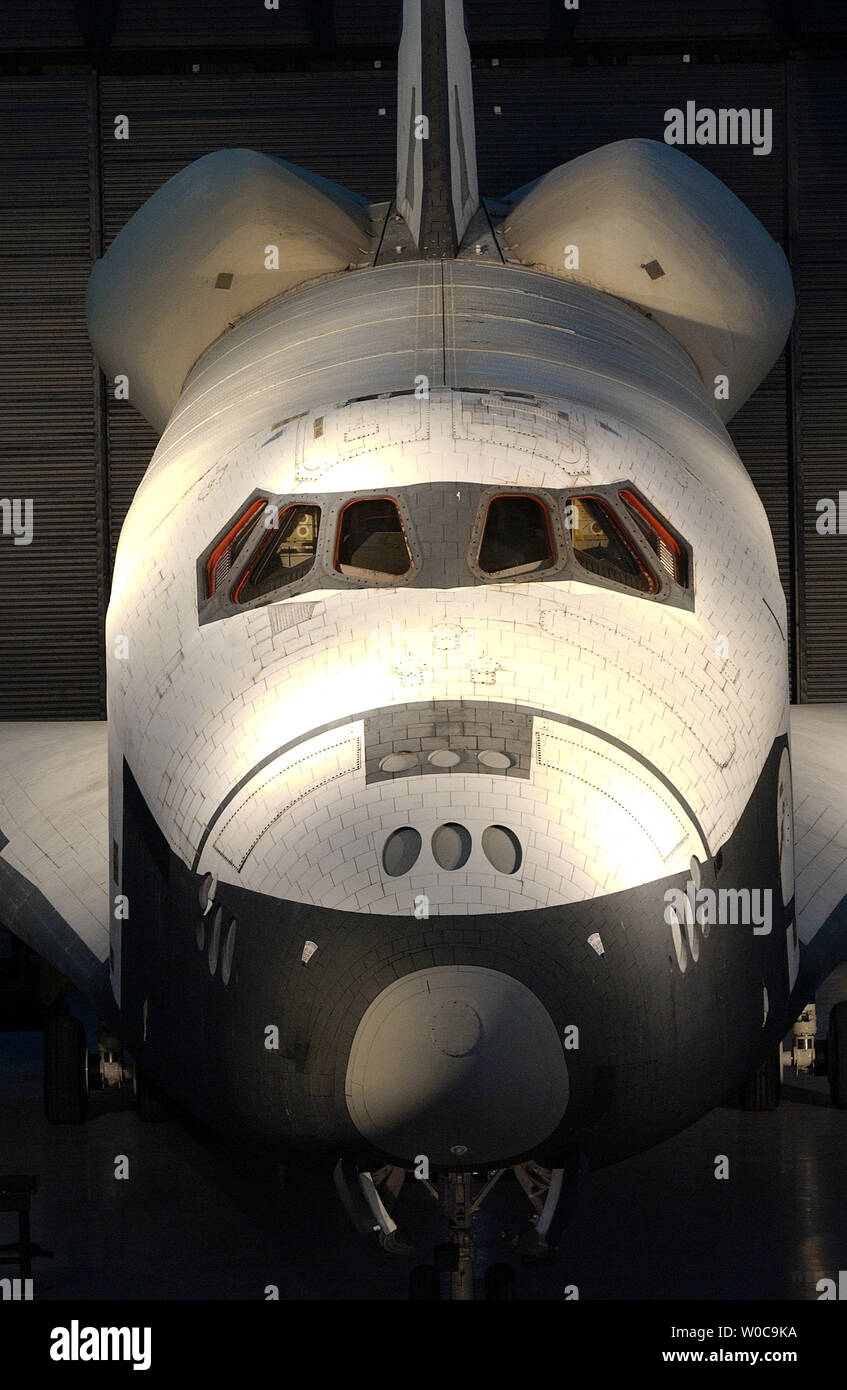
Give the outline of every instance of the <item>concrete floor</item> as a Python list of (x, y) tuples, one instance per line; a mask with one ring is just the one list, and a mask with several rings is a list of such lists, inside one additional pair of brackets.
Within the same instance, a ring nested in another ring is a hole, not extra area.
[[(278, 1285), (280, 1299), (405, 1299), (409, 1267), (431, 1255), (425, 1247), (415, 1258), (391, 1257), (361, 1246), (340, 1207), (327, 1173), (289, 1171), (283, 1190), (262, 1163), (230, 1155), (215, 1138), (184, 1121), (144, 1126), (120, 1094), (95, 1096), (90, 1120), (81, 1128), (48, 1126), (41, 1106), (41, 1034), (0, 1034), (0, 1172), (38, 1172), (41, 1187), (33, 1202), (33, 1239), (54, 1252), (53, 1259), (35, 1259), (36, 1296), (41, 1299), (263, 1299), (267, 1285)], [(586, 1178), (563, 1244), (563, 1259), (553, 1268), (518, 1271), (518, 1296), (526, 1300), (562, 1299), (565, 1285), (577, 1284), (581, 1299), (816, 1299), (816, 1281), (847, 1268), (847, 1113), (830, 1107), (825, 1080), (799, 1081), (786, 1074), (785, 1099), (777, 1112), (756, 1115), (722, 1107), (656, 1149)], [(484, 1209), (478, 1233), (484, 1260), (509, 1258), (509, 1247), (499, 1238), (506, 1216), (502, 1201)], [(840, 967), (817, 995), (822, 1033), (831, 1001), (847, 996), (847, 964)], [(442, 1238), (419, 1186), (411, 1197), (433, 1240)], [(717, 1153), (729, 1157), (729, 1180), (712, 1177)], [(11, 1217), (0, 1217), (0, 1243), (15, 1238)], [(119, 1154), (130, 1162), (127, 1181), (113, 1177)]]

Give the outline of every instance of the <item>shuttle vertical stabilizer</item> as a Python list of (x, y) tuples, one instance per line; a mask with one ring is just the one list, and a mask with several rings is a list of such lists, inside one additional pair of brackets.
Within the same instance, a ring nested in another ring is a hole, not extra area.
[(465, 33), (462, 0), (405, 0), (402, 37), (398, 57), (398, 130), (396, 203), (422, 256), (430, 259), (455, 255), (479, 201), (476, 168), (474, 120), (469, 47)]

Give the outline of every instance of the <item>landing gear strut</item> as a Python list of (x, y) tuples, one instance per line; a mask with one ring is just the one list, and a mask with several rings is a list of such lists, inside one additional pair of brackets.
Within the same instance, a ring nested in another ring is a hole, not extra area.
[(359, 1235), (370, 1244), (376, 1245), (390, 1253), (407, 1254), (415, 1247), (404, 1239), (392, 1214), (406, 1177), (406, 1170), (393, 1165), (387, 1165), (375, 1171), (360, 1171), (347, 1159), (340, 1159), (334, 1171), (333, 1180), (341, 1202)]
[[(448, 1221), (448, 1239), (435, 1250), (435, 1269), (451, 1274), (451, 1299), (455, 1301), (474, 1300), (474, 1267), (476, 1248), (473, 1237), (473, 1216), (507, 1169), (501, 1168), (485, 1173), (482, 1187), (474, 1199), (473, 1192), (474, 1174), (469, 1172), (449, 1172), (442, 1177), (437, 1187), (427, 1181), (425, 1186), (441, 1205)], [(523, 1261), (528, 1264), (550, 1263), (558, 1257), (558, 1252), (547, 1240), (563, 1191), (564, 1169), (546, 1169), (533, 1161), (514, 1166), (514, 1174), (533, 1208), (533, 1215), (522, 1225), (519, 1235), (512, 1240)], [(487, 1300), (515, 1299), (515, 1275), (512, 1266), (504, 1261), (490, 1264), (485, 1273), (485, 1296)]]
[[(422, 1180), (425, 1188), (441, 1207), (447, 1219), (447, 1240), (434, 1249), (435, 1264), (417, 1266), (411, 1273), (409, 1287), (410, 1299), (437, 1298), (441, 1296), (439, 1274), (450, 1274), (451, 1301), (471, 1301), (475, 1299), (474, 1269), (476, 1250), (473, 1234), (473, 1216), (505, 1170), (498, 1169), (487, 1175), (483, 1187), (474, 1200), (473, 1193), (474, 1174), (466, 1171), (445, 1173), (435, 1184), (427, 1178)], [(491, 1265), (486, 1275), (486, 1298), (514, 1297), (514, 1276), (510, 1265)], [(507, 1287), (512, 1288), (510, 1293), (499, 1292)]]
[[(409, 1278), (409, 1297), (416, 1301), (441, 1299), (443, 1275), (450, 1275), (450, 1299), (456, 1302), (476, 1299), (475, 1266), (478, 1251), (474, 1239), (473, 1218), (504, 1173), (513, 1172), (532, 1209), (512, 1243), (525, 1264), (549, 1263), (559, 1255), (551, 1240), (569, 1213), (580, 1165), (575, 1158), (568, 1168), (546, 1169), (533, 1160), (510, 1168), (475, 1171), (446, 1171), (429, 1178), (416, 1178), (441, 1209), (447, 1224), (447, 1239), (435, 1247), (433, 1263), (414, 1266)], [(341, 1200), (359, 1234), (370, 1243), (395, 1253), (409, 1253), (414, 1245), (399, 1230), (394, 1214), (404, 1182), (409, 1175), (404, 1169), (390, 1165), (372, 1172), (359, 1172), (349, 1159), (340, 1159), (333, 1178)], [(487, 1300), (515, 1299), (515, 1275), (511, 1264), (497, 1261), (486, 1268), (483, 1291)]]
[(484, 1190), (475, 1204), (472, 1195), (472, 1176), (470, 1172), (448, 1173), (440, 1185), (440, 1201), (448, 1221), (448, 1238), (445, 1246), (439, 1247), (445, 1257), (444, 1268), (449, 1269), (451, 1276), (451, 1300), (474, 1300), (474, 1265), (475, 1247), (473, 1239), (473, 1214), (480, 1204), (487, 1189)]

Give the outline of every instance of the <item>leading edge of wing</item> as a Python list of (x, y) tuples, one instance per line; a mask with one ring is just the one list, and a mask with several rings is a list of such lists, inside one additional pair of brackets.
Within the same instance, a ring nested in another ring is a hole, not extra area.
[(0, 921), (96, 1003), (107, 1003), (111, 995), (108, 972), (108, 884), (107, 743), (105, 722), (0, 722)]
[(802, 970), (812, 992), (847, 955), (847, 703), (794, 705), (791, 710), (791, 736), (795, 847), (795, 906), (802, 951)]

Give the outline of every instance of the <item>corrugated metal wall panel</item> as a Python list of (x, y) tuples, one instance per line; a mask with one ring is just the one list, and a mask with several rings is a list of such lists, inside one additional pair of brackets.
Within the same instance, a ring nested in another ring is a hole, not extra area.
[(123, 401), (116, 401), (107, 383), (106, 425), (107, 429), (109, 529), (110, 558), (113, 565), (121, 527), (133, 497), (154, 452), (159, 437), (136, 412)]
[[(148, 51), (294, 49), (310, 46), (329, 53), (335, 48), (393, 47), (398, 41), (403, 0), (371, 0), (365, 5), (332, 0), (276, 0), (278, 8), (269, 10), (262, 0), (119, 0), (27, 0), (0, 0), (0, 47), (11, 52), (71, 50), (83, 47), (100, 29), (103, 41), (117, 54)], [(564, 45), (572, 41), (578, 53), (596, 44), (649, 53), (650, 45), (660, 48), (748, 42), (757, 38), (796, 44), (798, 39), (816, 41), (847, 33), (847, 0), (750, 0), (745, 6), (730, 0), (655, 0), (647, 7), (628, 0), (584, 0), (579, 9), (566, 10), (562, 0), (465, 0), (470, 42), (484, 50), (493, 45)]]
[(0, 83), (0, 175), (6, 203), (0, 263), (0, 497), (34, 500), (33, 543), (16, 547), (9, 536), (0, 536), (0, 717), (101, 717), (104, 708), (102, 634), (104, 600), (95, 369), (85, 330), (84, 295), (93, 253), (93, 79), (86, 77), (7, 79)]
[(261, 0), (177, 0), (121, 0), (112, 39), (113, 49), (155, 49), (189, 47), (215, 48), (285, 46), (298, 46), (312, 43), (312, 33), (308, 12), (313, 9), (318, 20), (323, 6), (315, 0), (277, 0), (277, 9), (267, 9)]
[[(566, 10), (562, 0), (464, 0), (470, 43), (485, 48), (493, 45), (565, 43), (572, 39), (578, 51), (591, 44), (618, 44), (643, 50), (652, 42), (663, 46), (675, 41), (687, 47), (703, 40), (717, 41), (777, 38), (789, 39), (793, 34), (843, 34), (847, 29), (847, 0), (750, 0), (741, 6), (736, 0), (655, 0), (646, 5), (627, 0), (583, 0), (578, 9)], [(334, 0), (335, 34), (340, 45), (396, 44), (402, 0), (381, 0), (360, 8)]]
[(469, 40), (473, 44), (543, 42), (550, 38), (553, 21), (549, 0), (522, 0), (519, 5), (512, 4), (507, 0), (496, 0), (492, 4), (485, 0), (465, 0), (466, 22)]
[(382, 48), (395, 46), (399, 43), (402, 11), (402, 0), (372, 0), (366, 7), (352, 5), (343, 0), (331, 0), (336, 41), (343, 46), (361, 46), (374, 45)]
[(708, 107), (771, 107), (773, 114), (773, 153), (757, 157), (749, 147), (699, 146), (683, 150), (724, 181), (742, 199), (776, 238), (782, 240), (785, 220), (783, 74), (781, 65), (722, 65), (715, 67), (680, 65), (673, 66), (599, 67), (536, 70), (476, 69), (474, 78), (480, 185), (489, 193), (505, 193), (561, 163), (599, 145), (624, 138), (643, 137), (662, 141), (665, 127), (664, 112), (671, 107), (684, 108), (687, 99)]
[(787, 397), (786, 360), (783, 354), (765, 380), (730, 423), (729, 432), (765, 506), (774, 540), (782, 583), (791, 615), (791, 571), (792, 551), (790, 491), (789, 486), (789, 422)]
[(0, 45), (7, 50), (56, 50), (82, 48), (84, 42), (75, 0), (28, 0), (24, 5), (18, 0), (3, 0), (0, 4)]
[(579, 8), (574, 37), (579, 40), (623, 40), (642, 44), (649, 39), (678, 39), (693, 43), (702, 38), (759, 37), (769, 35), (778, 28), (782, 9), (767, 0), (750, 0), (740, 5), (730, 0), (685, 0), (684, 5), (677, 0), (651, 0), (648, 6), (633, 4), (631, 0), (603, 0), (602, 4), (585, 3)]
[(847, 0), (791, 0), (789, 11), (790, 17), (798, 35), (804, 36), (833, 35), (843, 35), (847, 30)]
[[(847, 263), (804, 268), (800, 277), (796, 339), (801, 407), (799, 418), (802, 467), (802, 519), (805, 553), (803, 588), (805, 695), (808, 700), (847, 700), (847, 441)], [(822, 534), (817, 530), (819, 500), (827, 498), (837, 503), (841, 493), (844, 499), (843, 518), (844, 534)]]
[[(247, 147), (287, 159), (372, 198), (389, 197), (393, 192), (396, 149), (396, 74), (384, 69), (357, 73), (316, 73), (243, 74), (102, 78), (101, 111), (104, 239), (107, 246), (135, 210), (168, 178), (196, 158), (217, 149)], [(130, 139), (114, 139), (115, 117), (121, 113), (129, 117)]]
[(790, 64), (791, 92), (796, 125), (796, 279), (799, 306), (794, 331), (795, 379), (798, 401), (796, 429), (801, 485), (800, 505), (804, 558), (799, 597), (803, 654), (803, 696), (811, 701), (847, 700), (847, 535), (819, 534), (817, 502), (827, 497), (835, 502), (847, 486), (847, 118), (847, 95), (841, 63)]

